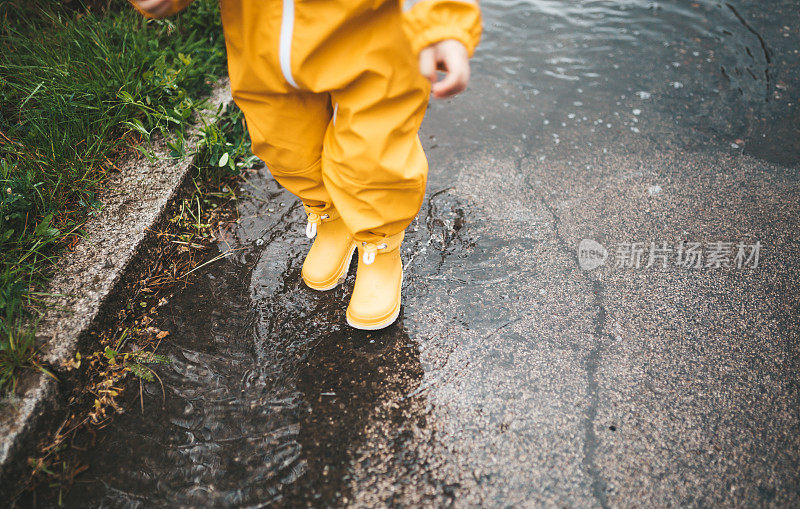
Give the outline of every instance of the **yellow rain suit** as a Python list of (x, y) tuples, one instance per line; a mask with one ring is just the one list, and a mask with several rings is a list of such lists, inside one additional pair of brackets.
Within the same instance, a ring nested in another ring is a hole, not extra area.
[[(377, 0), (221, 0), (221, 11), (226, 40), (231, 87), (235, 101), (245, 114), (254, 153), (263, 160), (278, 182), (302, 200), (307, 212), (322, 213), (334, 206), (357, 241), (374, 242), (404, 230), (418, 213), (424, 196), (427, 174), (427, 162), (417, 134), (428, 102), (430, 86), (419, 70), (417, 56), (422, 48), (448, 38), (462, 42), (471, 56), (482, 32), (478, 4), (465, 0)], [(192, 0), (174, 0), (174, 12), (186, 6)]]

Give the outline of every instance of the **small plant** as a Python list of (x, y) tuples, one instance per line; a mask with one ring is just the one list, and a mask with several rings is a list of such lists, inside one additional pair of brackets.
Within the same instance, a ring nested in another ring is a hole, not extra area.
[(148, 382), (154, 382), (157, 376), (153, 370), (147, 364), (168, 364), (170, 361), (168, 357), (154, 353), (155, 352), (143, 351), (121, 353), (107, 346), (102, 354), (107, 358), (110, 365), (119, 367), (123, 372), (127, 370), (138, 378)]
[(0, 332), (3, 336), (0, 342), (0, 387), (6, 386), (13, 390), (15, 383), (15, 375), (22, 369), (35, 368), (49, 376), (56, 378), (51, 372), (39, 364), (33, 356), (35, 337), (35, 326), (24, 327), (18, 324), (10, 327), (0, 323)]
[(240, 175), (241, 170), (253, 168), (260, 160), (251, 153), (251, 145), (247, 130), (243, 113), (235, 106), (230, 106), (218, 123), (204, 126), (200, 134), (201, 139), (198, 148), (198, 156), (197, 160), (198, 174), (209, 186), (218, 186), (224, 179)]
[(182, 233), (177, 241), (188, 248), (201, 247), (203, 241), (212, 240), (216, 237), (211, 225), (218, 219), (217, 215), (208, 212), (237, 197), (233, 185), (224, 185), (239, 178), (243, 170), (253, 168), (260, 160), (252, 154), (243, 113), (235, 106), (231, 106), (223, 114), (217, 123), (204, 126), (200, 133), (200, 138), (193, 176), (194, 193), (180, 202), (176, 215), (171, 218), (171, 222), (179, 224)]

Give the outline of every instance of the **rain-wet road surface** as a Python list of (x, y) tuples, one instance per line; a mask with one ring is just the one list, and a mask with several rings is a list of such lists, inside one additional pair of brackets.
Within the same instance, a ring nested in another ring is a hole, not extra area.
[[(456, 100), (433, 104), (421, 132), (432, 165), (427, 199), (402, 248), (406, 271), (403, 312), (395, 327), (371, 334), (347, 328), (344, 313), (355, 270), (343, 286), (323, 295), (305, 288), (298, 275), (306, 248), (302, 208), (262, 170), (248, 175), (238, 224), (220, 250), (237, 249), (234, 255), (208, 267), (201, 279), (167, 304), (160, 327), (171, 332), (164, 351), (173, 361), (159, 370), (168, 392), (163, 410), (159, 385), (148, 387), (145, 415), (133, 411), (117, 418), (98, 442), (94, 461), (67, 499), (68, 505), (118, 507), (184, 506), (345, 505), (567, 506), (800, 505), (800, 357), (798, 352), (800, 187), (800, 87), (800, 17), (796, 2), (716, 2), (506, 1), (484, 1), (486, 35), (475, 61), (472, 88)], [(604, 265), (583, 269), (577, 245), (589, 238), (608, 249)], [(677, 264), (679, 242), (701, 244), (701, 268)], [(713, 263), (714, 242), (730, 242), (729, 268)], [(759, 261), (735, 258), (740, 242), (748, 255), (759, 241)], [(641, 251), (641, 264), (626, 255)]]

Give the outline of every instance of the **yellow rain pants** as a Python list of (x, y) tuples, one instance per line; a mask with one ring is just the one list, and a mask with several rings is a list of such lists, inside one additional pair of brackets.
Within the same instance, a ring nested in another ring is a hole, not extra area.
[[(407, 0), (403, 6), (398, 0), (221, 0), (221, 11), (226, 40), (231, 85), (235, 101), (245, 114), (254, 153), (261, 158), (279, 183), (302, 200), (307, 211), (321, 213), (334, 206), (357, 241), (375, 242), (404, 230), (418, 213), (424, 196), (427, 174), (427, 162), (417, 134), (427, 105), (430, 87), (419, 71), (417, 55), (422, 48), (443, 39), (456, 39), (463, 43), (471, 56), (480, 36), (481, 24), (478, 4), (463, 0)], [(174, 11), (184, 7), (190, 1), (176, 0)]]

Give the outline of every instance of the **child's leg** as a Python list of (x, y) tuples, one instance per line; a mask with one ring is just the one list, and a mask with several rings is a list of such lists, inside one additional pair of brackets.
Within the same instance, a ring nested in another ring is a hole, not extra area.
[(329, 126), (324, 139), (322, 173), (324, 184), (334, 203), (357, 241), (375, 242), (404, 231), (417, 214), (424, 198), (428, 166), (418, 135), (429, 98), (429, 83), (420, 75), (412, 56), (407, 52), (398, 51), (396, 55), (390, 55), (391, 67), (386, 73), (370, 72), (363, 74), (346, 88), (330, 93), (336, 109), (334, 120)]
[(246, 114), (254, 153), (265, 161), (275, 179), (284, 187), (302, 200), (309, 218), (307, 234), (316, 238), (304, 261), (301, 273), (303, 279), (308, 286), (317, 290), (329, 290), (338, 285), (346, 276), (355, 247), (351, 234), (335, 209), (331, 198), (323, 182), (321, 167), (323, 137), (331, 121), (330, 94), (297, 91), (277, 94), (261, 92), (249, 100), (238, 93), (237, 102)]
[(332, 205), (332, 200), (323, 183), (321, 169), (321, 156), (324, 135), (330, 122), (332, 113), (330, 96), (326, 93), (297, 92), (279, 93), (260, 92), (255, 94), (236, 93), (236, 101), (245, 114), (252, 143), (253, 153), (263, 160), (274, 177), (281, 185), (301, 199), (307, 211), (322, 214), (328, 211)]
[(346, 315), (349, 325), (362, 329), (380, 329), (393, 323), (399, 314), (401, 302), (402, 268), (400, 249), (405, 229), (417, 214), (424, 198), (428, 165), (417, 134), (428, 102), (429, 84), (419, 73), (414, 57), (399, 33), (395, 42), (387, 36), (392, 32), (384, 32), (391, 44), (381, 49), (380, 58), (371, 63), (371, 68), (345, 87), (331, 92), (336, 112), (324, 139), (322, 175), (325, 185), (337, 209), (358, 243), (359, 261), (355, 284)]

